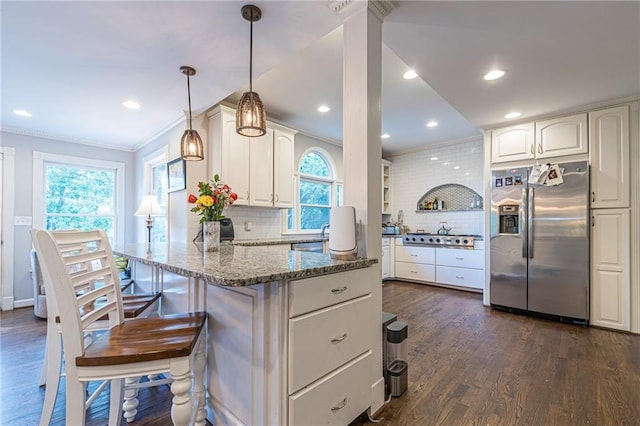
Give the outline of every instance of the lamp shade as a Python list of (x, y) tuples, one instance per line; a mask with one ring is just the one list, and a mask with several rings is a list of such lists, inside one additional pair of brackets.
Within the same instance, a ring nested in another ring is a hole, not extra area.
[(143, 196), (143, 198), (137, 210), (134, 214), (136, 216), (160, 216), (164, 214), (158, 202), (156, 195), (148, 194)]
[(196, 161), (204, 159), (204, 151), (203, 142), (196, 130), (187, 129), (184, 133), (181, 140), (181, 155), (182, 159), (189, 161)]
[(236, 113), (236, 130), (238, 134), (250, 137), (256, 137), (264, 135), (266, 132), (266, 113), (262, 101), (257, 93), (250, 91), (244, 93), (239, 101)]

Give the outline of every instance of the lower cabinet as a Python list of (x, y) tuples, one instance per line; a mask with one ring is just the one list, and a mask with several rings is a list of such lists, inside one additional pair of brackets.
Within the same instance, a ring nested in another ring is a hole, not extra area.
[(372, 339), (372, 324), (376, 323), (376, 308), (371, 290), (371, 281), (363, 279), (363, 270), (356, 270), (346, 272), (291, 281), (289, 295), (288, 346), (288, 425), (347, 425), (372, 404), (372, 371), (375, 361), (375, 343)]
[(430, 247), (395, 245), (395, 278), (402, 279), (422, 281), (435, 282), (435, 248)]
[(382, 280), (390, 278), (390, 243), (389, 238), (382, 238), (382, 253), (381, 260)]
[(630, 236), (630, 215), (628, 209), (593, 209), (592, 214), (592, 222), (591, 299), (591, 305), (590, 324), (610, 328), (629, 331), (631, 326), (630, 317), (631, 298), (630, 293)]

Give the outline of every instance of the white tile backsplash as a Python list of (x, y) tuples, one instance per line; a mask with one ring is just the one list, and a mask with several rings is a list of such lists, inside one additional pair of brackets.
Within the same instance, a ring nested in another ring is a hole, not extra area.
[[(281, 209), (272, 208), (238, 206), (230, 206), (224, 210), (224, 215), (232, 219), (234, 226), (235, 239), (271, 239), (281, 237)], [(245, 222), (252, 222), (252, 231), (245, 231)]]
[(483, 229), (484, 213), (480, 211), (460, 212), (438, 212), (416, 213), (416, 203), (424, 194), (434, 187), (449, 183), (455, 183), (467, 186), (478, 193), (483, 195), (483, 139), (474, 140), (428, 148), (422, 151), (394, 156), (387, 158), (393, 162), (392, 173), (392, 190), (393, 220), (397, 219), (398, 210), (403, 210), (404, 216), (403, 224), (409, 226), (412, 233), (421, 228), (426, 232), (436, 232), (440, 221), (447, 221), (452, 233), (482, 235)]

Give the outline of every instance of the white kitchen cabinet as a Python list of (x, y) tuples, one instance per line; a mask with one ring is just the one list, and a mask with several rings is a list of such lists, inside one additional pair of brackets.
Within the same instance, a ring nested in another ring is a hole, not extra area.
[(630, 287), (630, 215), (628, 209), (593, 209), (592, 214), (591, 307), (590, 324), (620, 330), (630, 331), (630, 308), (631, 304)]
[(535, 121), (536, 158), (540, 159), (579, 154), (584, 154), (588, 152), (587, 133), (587, 113), (582, 113), (574, 115), (554, 118), (542, 121)]
[(484, 289), (484, 250), (459, 249), (453, 248), (442, 248), (438, 247), (435, 251), (436, 275), (435, 283), (482, 290)]
[(535, 157), (535, 140), (534, 123), (523, 123), (525, 124), (516, 125), (493, 130), (491, 134), (491, 144), (492, 154), (491, 159), (492, 163), (496, 163), (534, 159)]
[(591, 208), (621, 208), (630, 206), (630, 150), (629, 139), (630, 135), (629, 118), (629, 105), (616, 107), (597, 111), (589, 112), (589, 138), (591, 162)]
[(397, 245), (395, 247), (395, 277), (399, 279), (405, 279), (413, 281), (435, 282), (435, 250), (433, 247), (411, 246)]
[(371, 285), (372, 276), (364, 279), (363, 274), (371, 271), (357, 270), (290, 281), (287, 364), (288, 425), (311, 424), (348, 424), (371, 405), (372, 383), (372, 372), (382, 361), (380, 354), (375, 356), (375, 341), (372, 326), (379, 322), (379, 311), (382, 306), (375, 306)]
[(390, 258), (389, 254), (390, 250), (390, 243), (389, 238), (382, 238), (382, 253), (381, 260), (382, 280), (390, 278)]
[(234, 205), (244, 205), (287, 208), (293, 206), (294, 190), (294, 141), (295, 131), (269, 122), (266, 134), (260, 137), (251, 138), (239, 135), (235, 132), (235, 110), (219, 105), (209, 115), (209, 150), (214, 173), (219, 173), (222, 180), (230, 186), (239, 196)]
[(392, 214), (391, 179), (392, 163), (386, 160), (382, 160), (382, 169), (381, 173), (382, 179), (382, 214)]

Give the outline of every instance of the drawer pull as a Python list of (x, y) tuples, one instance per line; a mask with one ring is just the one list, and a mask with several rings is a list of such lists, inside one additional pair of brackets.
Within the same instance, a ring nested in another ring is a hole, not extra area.
[(459, 260), (464, 260), (464, 258), (462, 257), (457, 257), (454, 259)]
[(345, 291), (347, 290), (347, 286), (343, 286), (343, 287), (331, 289), (332, 294), (340, 294)]
[(343, 341), (347, 338), (347, 333), (343, 333), (341, 336), (332, 338), (331, 341), (331, 343), (337, 344)]
[(464, 277), (462, 276), (456, 276), (458, 275), (454, 276), (458, 279), (464, 279)]
[(417, 272), (419, 271), (411, 270), (410, 273), (415, 274), (419, 273)]
[(347, 397), (344, 398), (344, 399), (337, 404), (332, 407), (331, 406), (331, 411), (334, 412), (339, 410), (345, 407), (347, 403)]
[(411, 257), (418, 257), (418, 255), (416, 254), (410, 254)]

